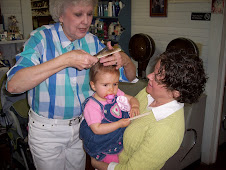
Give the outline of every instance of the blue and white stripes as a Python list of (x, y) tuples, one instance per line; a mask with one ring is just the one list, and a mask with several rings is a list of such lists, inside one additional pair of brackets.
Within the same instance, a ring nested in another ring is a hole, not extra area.
[[(74, 68), (69, 67), (64, 69), (53, 75), (28, 92), (28, 101), (31, 108), (37, 113), (42, 116), (50, 118), (63, 119), (69, 119), (77, 116), (81, 114), (81, 103), (88, 97), (94, 93), (90, 90), (89, 81), (89, 70), (78, 70)], [(82, 49), (87, 52), (93, 55), (100, 51), (104, 46), (98, 39), (97, 37), (90, 33), (87, 33), (85, 37), (81, 39), (77, 40), (73, 42), (69, 41), (65, 35), (60, 24), (56, 23), (57, 24), (51, 25), (43, 26), (32, 32), (31, 36), (24, 46), (24, 51), (16, 56), (17, 62), (11, 69), (8, 73), (8, 80), (10, 80), (15, 73), (19, 70), (23, 68), (32, 66), (40, 64), (46, 62), (63, 54), (69, 51), (78, 49)], [(124, 74), (123, 68), (121, 68), (121, 79), (127, 80), (123, 74)]]

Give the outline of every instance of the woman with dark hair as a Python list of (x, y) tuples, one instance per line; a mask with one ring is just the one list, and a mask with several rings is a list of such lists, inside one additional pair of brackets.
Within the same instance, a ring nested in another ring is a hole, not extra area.
[[(98, 61), (97, 57), (93, 56), (105, 47), (96, 36), (88, 32), (90, 26), (92, 22), (94, 9), (98, 0), (50, 0), (50, 12), (56, 24), (45, 25), (31, 32), (29, 40), (25, 44), (24, 51), (16, 56), (18, 61), (7, 74), (8, 78), (7, 89), (10, 93), (22, 93), (28, 90), (28, 102), (30, 106), (29, 117), (29, 144), (36, 169), (61, 170), (67, 169), (80, 170), (85, 169), (85, 163), (86, 157), (82, 146), (82, 142), (79, 138), (79, 130), (82, 111), (81, 106), (82, 102), (93, 93), (89, 85), (89, 68)], [(120, 70), (120, 80), (132, 81), (136, 75), (136, 71), (135, 66), (127, 55), (122, 52), (118, 52), (110, 56), (101, 58), (100, 61), (104, 66), (113, 65), (117, 65), (116, 68)], [(113, 49), (109, 41), (107, 47)]]
[(156, 76), (164, 75), (164, 78), (159, 80), (159, 83), (165, 85), (165, 86), (169, 91), (176, 90), (178, 91), (180, 95), (176, 98), (174, 99), (181, 103), (187, 103), (191, 104), (197, 102), (197, 101), (199, 97), (203, 92), (205, 88), (206, 79), (205, 72), (203, 66), (203, 62), (200, 58), (195, 55), (185, 54), (184, 50), (179, 52), (179, 53), (172, 50), (168, 50), (168, 51), (164, 53), (158, 58), (160, 61), (159, 73)]
[(202, 60), (195, 55), (184, 54), (183, 52), (170, 50), (172, 51), (167, 51), (160, 55), (158, 59), (153, 72), (147, 76), (149, 80), (147, 87), (140, 91), (136, 97), (140, 103), (140, 114), (149, 113), (148, 115), (132, 121), (130, 125), (126, 129), (123, 138), (123, 150), (119, 156), (119, 163), (110, 162), (110, 164), (99, 162), (92, 158), (92, 165), (99, 170), (113, 169), (118, 170), (123, 170), (127, 169), (132, 170), (144, 169), (146, 170), (150, 169), (157, 170), (162, 168), (167, 160), (177, 152), (183, 140), (185, 128), (184, 113), (184, 103), (192, 103), (196, 102), (204, 91), (205, 84), (207, 80), (206, 74), (205, 74)]

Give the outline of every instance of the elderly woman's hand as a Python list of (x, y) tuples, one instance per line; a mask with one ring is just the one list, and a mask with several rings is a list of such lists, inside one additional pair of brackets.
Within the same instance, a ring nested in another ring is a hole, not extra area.
[(98, 59), (95, 57), (91, 55), (83, 50), (73, 50), (69, 52), (64, 54), (65, 55), (68, 57), (65, 57), (66, 65), (67, 63), (68, 67), (72, 67), (76, 68), (80, 70), (87, 69), (91, 67), (96, 63), (98, 62)]
[[(111, 65), (117, 65), (117, 67), (115, 68), (119, 69), (120, 67), (124, 67), (130, 62), (130, 58), (123, 52), (117, 52), (112, 55), (101, 58), (100, 61), (102, 63), (106, 66)], [(108, 49), (112, 50), (114, 48), (111, 46), (111, 42), (109, 42), (111, 41), (107, 42), (107, 45)]]

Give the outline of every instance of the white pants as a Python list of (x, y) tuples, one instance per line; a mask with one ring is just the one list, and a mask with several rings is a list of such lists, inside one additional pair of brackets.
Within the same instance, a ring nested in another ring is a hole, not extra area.
[(86, 158), (82, 142), (79, 138), (79, 133), (80, 121), (74, 120), (68, 124), (68, 120), (62, 120), (50, 119), (39, 116), (31, 110), (29, 112), (29, 132), (28, 139), (29, 145), (33, 158), (35, 166), (37, 170), (85, 170), (85, 164)]

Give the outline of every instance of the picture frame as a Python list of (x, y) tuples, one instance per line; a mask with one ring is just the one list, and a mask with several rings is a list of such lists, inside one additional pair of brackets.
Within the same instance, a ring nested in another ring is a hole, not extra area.
[(150, 16), (153, 17), (167, 17), (167, 0), (150, 0)]
[(212, 0), (212, 4), (211, 11), (213, 13), (223, 14), (224, 6), (224, 0)]

